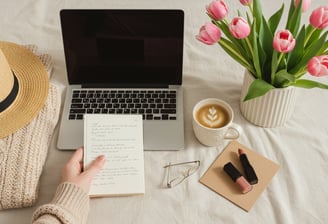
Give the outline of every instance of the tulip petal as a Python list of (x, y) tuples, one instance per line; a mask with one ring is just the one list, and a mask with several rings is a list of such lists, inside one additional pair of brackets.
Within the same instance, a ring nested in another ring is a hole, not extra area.
[(283, 53), (287, 53), (293, 50), (295, 46), (296, 42), (289, 30), (281, 30), (283, 31), (279, 31), (275, 36), (273, 40), (273, 48), (277, 51)]
[(209, 22), (207, 23), (201, 27), (198, 35), (196, 35), (196, 39), (208, 45), (212, 45), (219, 41), (219, 40), (221, 37), (221, 32), (218, 27), (213, 24)]
[(314, 27), (318, 28), (319, 29), (323, 29), (327, 27), (328, 25), (328, 6), (322, 6), (316, 9), (311, 13), (310, 20), (310, 24)]
[(324, 55), (320, 56), (316, 56), (311, 59), (308, 63), (307, 68), (308, 72), (313, 76), (318, 76), (316, 77), (324, 76), (328, 75), (328, 55)]

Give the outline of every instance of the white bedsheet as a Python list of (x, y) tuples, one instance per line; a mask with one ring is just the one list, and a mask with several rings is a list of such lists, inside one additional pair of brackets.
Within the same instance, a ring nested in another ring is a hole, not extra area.
[[(292, 117), (283, 127), (268, 129), (258, 127), (251, 124), (244, 119), (239, 110), (239, 99), (242, 82), (243, 68), (229, 57), (219, 46), (205, 46), (194, 39), (202, 24), (208, 21), (205, 11), (205, 6), (211, 0), (137, 0), (99, 0), (95, 1), (85, 0), (0, 0), (0, 39), (21, 44), (36, 44), (43, 51), (53, 56), (54, 66), (52, 81), (62, 87), (63, 93), (67, 82), (59, 18), (59, 10), (65, 8), (179, 8), (185, 10), (184, 78), (183, 76), (185, 123), (185, 149), (177, 152), (145, 152), (146, 195), (140, 196), (92, 199), (88, 224), (117, 223), (164, 224), (171, 223), (281, 223), (328, 223), (328, 147), (328, 91), (317, 89), (308, 90), (298, 89), (298, 98)], [(208, 97), (216, 97), (227, 101), (232, 107), (235, 113), (234, 121), (243, 127), (244, 132), (239, 141), (281, 165), (280, 170), (260, 197), (250, 212), (246, 212), (210, 190), (198, 182), (199, 179), (223, 148), (205, 147), (196, 140), (192, 130), (191, 113), (193, 105), (198, 101)], [(31, 216), (36, 207), (50, 201), (59, 182), (61, 169), (72, 153), (56, 150), (58, 131), (57, 127), (51, 146), (41, 179), (38, 205), (29, 208), (0, 211), (0, 224), (23, 223), (30, 223)], [(165, 171), (163, 167), (166, 163), (193, 160), (201, 160), (201, 166), (197, 173), (188, 178), (184, 183), (172, 189), (165, 189)], [(264, 13), (270, 15), (280, 7), (282, 0), (261, 0)], [(231, 12), (229, 16), (236, 15), (236, 9), (243, 9), (238, 0), (226, 0)], [(311, 10), (321, 5), (327, 4), (326, 0), (312, 1), (312, 9), (303, 16), (303, 21), (307, 22)], [(328, 78), (322, 78), (321, 81), (328, 83)], [(283, 0), (288, 7), (289, 0)]]

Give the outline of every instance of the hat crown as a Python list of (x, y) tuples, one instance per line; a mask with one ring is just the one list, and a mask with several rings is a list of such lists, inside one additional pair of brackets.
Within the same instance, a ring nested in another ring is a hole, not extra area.
[(0, 93), (0, 102), (1, 102), (8, 97), (8, 96), (11, 92), (14, 86), (14, 76), (12, 71), (6, 58), (1, 49), (0, 50)]

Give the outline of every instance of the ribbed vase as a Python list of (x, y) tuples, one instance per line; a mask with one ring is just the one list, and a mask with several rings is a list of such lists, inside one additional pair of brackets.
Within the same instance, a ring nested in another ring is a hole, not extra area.
[(276, 127), (284, 125), (286, 121), (290, 118), (293, 111), (295, 105), (296, 95), (296, 88), (292, 86), (285, 88), (279, 88), (273, 89), (266, 93), (265, 95), (243, 102), (243, 100), (247, 93), (249, 85), (254, 81), (254, 77), (247, 71), (245, 70), (244, 79), (240, 101), (240, 109), (244, 117), (249, 121), (254, 124), (258, 126), (265, 127)]

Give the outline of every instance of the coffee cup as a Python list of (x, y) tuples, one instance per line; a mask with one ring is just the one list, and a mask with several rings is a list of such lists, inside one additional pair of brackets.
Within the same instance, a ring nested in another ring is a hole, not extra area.
[(193, 110), (193, 128), (195, 135), (199, 141), (201, 143), (207, 146), (219, 146), (223, 144), (227, 140), (231, 140), (239, 138), (242, 132), (242, 128), (238, 125), (233, 122), (234, 113), (230, 105), (224, 101), (219, 99), (213, 98), (210, 98), (199, 101), (194, 107)]

